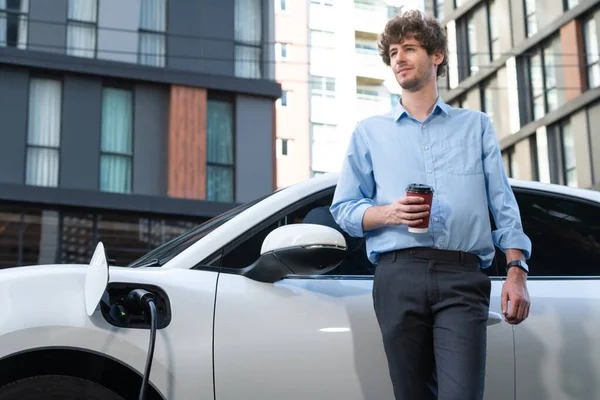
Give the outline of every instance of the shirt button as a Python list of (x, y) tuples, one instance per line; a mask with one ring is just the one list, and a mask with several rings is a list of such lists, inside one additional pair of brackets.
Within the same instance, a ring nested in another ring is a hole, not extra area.
[(427, 126), (423, 125), (422, 124), (421, 129), (425, 129), (426, 127)]
[(425, 146), (424, 149), (427, 150), (429, 149), (429, 146)]
[(432, 172), (431, 168), (430, 170), (427, 171), (430, 175)]
[(439, 221), (439, 218), (438, 217), (434, 217), (434, 221), (437, 222)]
[(441, 244), (437, 244), (436, 248), (437, 247), (439, 250), (441, 248)]

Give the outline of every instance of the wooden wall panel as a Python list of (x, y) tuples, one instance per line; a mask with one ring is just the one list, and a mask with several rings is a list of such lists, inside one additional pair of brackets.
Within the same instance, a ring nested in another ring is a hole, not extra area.
[(168, 177), (168, 196), (173, 197), (195, 199), (206, 199), (206, 173), (207, 143), (206, 132), (207, 94), (206, 89), (177, 86), (171, 86), (170, 99), (169, 137), (168, 144), (169, 148)]
[(566, 100), (569, 101), (577, 97), (583, 92), (586, 85), (585, 58), (585, 54), (582, 29), (581, 24), (578, 20), (572, 20), (560, 29), (561, 48), (563, 55), (560, 64), (564, 65), (564, 86), (567, 88), (566, 93)]

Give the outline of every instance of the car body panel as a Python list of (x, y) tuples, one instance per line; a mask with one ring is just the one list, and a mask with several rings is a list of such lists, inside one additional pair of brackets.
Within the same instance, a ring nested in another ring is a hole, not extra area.
[(562, 280), (538, 278), (531, 278), (527, 284), (532, 301), (529, 317), (525, 322), (515, 327), (515, 343), (517, 400), (526, 400), (535, 398), (553, 400), (576, 399), (600, 399), (600, 278)]
[[(0, 359), (24, 351), (41, 348), (76, 348), (103, 354), (119, 360), (141, 374), (145, 367), (149, 338), (149, 330), (118, 328), (107, 323), (98, 309), (90, 318), (86, 314), (84, 298), (86, 265), (72, 266), (55, 265), (14, 268), (2, 271), (0, 279)], [(151, 383), (168, 399), (184, 399), (198, 397), (213, 397), (212, 368), (212, 324), (217, 273), (213, 272), (188, 270), (132, 269), (110, 267), (110, 282), (132, 282), (136, 284), (153, 284), (161, 287), (167, 294), (171, 303), (172, 319), (169, 327), (157, 331), (156, 344), (151, 373)]]
[[(372, 305), (372, 279), (361, 277), (340, 279), (323, 277), (305, 278), (288, 278), (272, 284), (255, 282), (236, 274), (220, 274), (215, 323), (215, 386), (217, 398), (226, 400), (244, 398), (278, 399), (323, 399), (340, 398), (352, 400), (393, 398), (393, 391), (379, 329)], [(512, 327), (503, 321), (489, 327), (487, 382), (486, 400), (505, 400), (514, 397), (514, 368)], [(502, 281), (492, 281), (492, 308), (499, 312)]]

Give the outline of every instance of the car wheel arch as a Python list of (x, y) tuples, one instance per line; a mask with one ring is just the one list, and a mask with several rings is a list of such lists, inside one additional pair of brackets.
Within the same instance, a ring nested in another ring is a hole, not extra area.
[[(0, 387), (15, 381), (33, 376), (44, 375), (65, 375), (89, 380), (107, 388), (124, 398), (137, 398), (142, 381), (140, 373), (121, 361), (110, 356), (86, 349), (73, 347), (45, 347), (29, 349), (0, 358)], [(166, 399), (150, 382), (147, 393), (148, 400), (162, 400)]]

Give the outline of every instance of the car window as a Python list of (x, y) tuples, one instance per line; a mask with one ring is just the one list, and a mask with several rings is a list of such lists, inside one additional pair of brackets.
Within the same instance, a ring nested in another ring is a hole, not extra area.
[(329, 211), (329, 207), (333, 197), (333, 188), (324, 192), (298, 202), (282, 212), (266, 221), (251, 232), (243, 235), (243, 240), (239, 241), (224, 249), (224, 255), (221, 260), (221, 265), (226, 271), (229, 269), (236, 270), (247, 267), (258, 260), (263, 241), (275, 229), (281, 226), (298, 223), (309, 223), (332, 227), (344, 235), (348, 247), (345, 260), (327, 275), (372, 275), (374, 268), (367, 258), (363, 238), (352, 238), (344, 232), (335, 222)]
[(530, 268), (530, 276), (600, 276), (600, 207), (594, 204), (569, 198), (523, 192), (515, 194), (521, 213), (524, 231), (530, 238), (532, 242), (532, 254), (528, 264)]
[(207, 221), (188, 232), (175, 238), (151, 251), (128, 265), (127, 267), (134, 268), (139, 267), (144, 265), (161, 266), (185, 250), (193, 244), (242, 212), (266, 198), (283, 189), (279, 190), (257, 199), (239, 206)]

